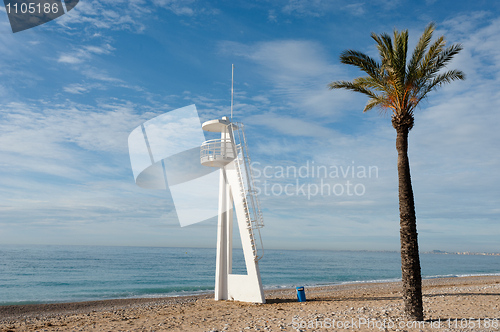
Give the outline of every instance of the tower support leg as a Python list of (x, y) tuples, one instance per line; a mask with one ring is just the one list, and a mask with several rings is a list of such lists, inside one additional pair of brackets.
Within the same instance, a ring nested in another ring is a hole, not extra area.
[(227, 180), (225, 169), (221, 167), (220, 172), (219, 195), (219, 203), (217, 245), (216, 270), (215, 300), (228, 300), (228, 276), (232, 271), (232, 256), (233, 210), (230, 186)]

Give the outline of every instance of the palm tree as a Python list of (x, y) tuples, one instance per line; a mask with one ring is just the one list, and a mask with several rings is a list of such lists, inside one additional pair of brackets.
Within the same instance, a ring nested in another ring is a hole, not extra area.
[(379, 35), (372, 33), (371, 37), (375, 40), (381, 63), (360, 52), (352, 50), (346, 50), (341, 53), (340, 59), (342, 63), (356, 66), (369, 76), (356, 78), (352, 81), (336, 81), (328, 85), (330, 89), (346, 89), (366, 94), (369, 98), (363, 112), (379, 107), (382, 112), (392, 111), (392, 125), (397, 131), (396, 146), (398, 154), (399, 204), (400, 216), (401, 267), (402, 273), (404, 310), (408, 319), (419, 321), (423, 320), (423, 314), (420, 266), (414, 200), (410, 174), (410, 168), (408, 156), (408, 134), (414, 124), (414, 111), (420, 101), (427, 97), (428, 93), (444, 84), (457, 80), (465, 80), (465, 74), (459, 70), (440, 71), (463, 49), (459, 43), (446, 47), (444, 36), (439, 37), (431, 44), (435, 23), (430, 23), (425, 29), (408, 62), (407, 56), (408, 42), (408, 31), (394, 31), (394, 40), (386, 33)]

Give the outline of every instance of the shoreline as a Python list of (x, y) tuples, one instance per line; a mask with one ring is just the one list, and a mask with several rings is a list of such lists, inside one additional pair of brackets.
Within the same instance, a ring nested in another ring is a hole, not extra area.
[[(120, 301), (149, 300), (153, 301), (159, 299), (164, 300), (168, 299), (187, 298), (203, 296), (213, 294), (214, 290), (204, 290), (185, 294), (175, 293), (158, 295), (126, 297), (122, 298), (94, 299), (79, 300), (75, 301), (47, 302), (19, 303), (0, 304), (0, 309), (4, 307), (38, 306), (49, 305), (59, 305), (85, 303), (93, 303), (115, 301)], [(309, 289), (321, 287), (329, 287), (345, 285), (368, 284), (375, 283), (373, 284), (396, 283), (401, 282), (401, 278), (389, 278), (387, 279), (360, 280), (337, 282), (322, 284), (299, 284)], [(500, 277), (500, 272), (496, 273), (474, 274), (442, 275), (423, 277), (421, 281), (437, 279), (445, 279), (477, 277)], [(289, 285), (285, 286), (276, 286), (268, 288), (264, 287), (265, 293), (270, 292), (284, 290), (291, 290), (295, 291), (296, 286)]]
[[(156, 298), (139, 298), (61, 303), (0, 306), (0, 331), (33, 331), (43, 329), (47, 331), (58, 331), (73, 330), (77, 331), (98, 330), (140, 331), (153, 326), (156, 330), (191, 331), (244, 331), (246, 327), (262, 326), (264, 318), (269, 327), (265, 331), (294, 331), (293, 320), (303, 317), (305, 307), (320, 315), (314, 319), (333, 315), (339, 319), (346, 319), (365, 315), (367, 319), (390, 318), (392, 313), (393, 319), (402, 319), (400, 287), (401, 281), (380, 283), (373, 282), (344, 284), (325, 286), (306, 287), (307, 303), (297, 303), (295, 289), (281, 289), (265, 290), (266, 304), (255, 304), (231, 301), (213, 301), (213, 294)], [(500, 276), (473, 276), (469, 277), (434, 278), (423, 280), (423, 286), (425, 319), (429, 321), (459, 318), (490, 319), (500, 320)], [(279, 323), (273, 328), (271, 322), (279, 318)]]

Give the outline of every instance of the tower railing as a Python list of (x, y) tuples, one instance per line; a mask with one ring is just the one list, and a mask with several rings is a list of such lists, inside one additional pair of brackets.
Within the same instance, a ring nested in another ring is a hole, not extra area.
[(232, 144), (230, 139), (213, 139), (205, 142), (201, 145), (200, 156), (202, 163), (208, 161), (214, 161), (220, 159), (220, 160), (225, 159), (229, 159), (231, 160), (235, 158), (234, 151), (232, 148)]

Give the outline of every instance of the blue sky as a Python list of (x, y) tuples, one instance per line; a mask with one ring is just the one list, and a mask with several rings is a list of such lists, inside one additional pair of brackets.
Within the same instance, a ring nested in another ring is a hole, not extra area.
[(500, 4), (489, 1), (373, 1), (367, 2), (306, 0), (261, 1), (127, 0), (82, 0), (70, 13), (39, 27), (12, 34), (4, 8), (0, 15), (0, 244), (57, 244), (215, 247), (216, 227), (214, 220), (182, 228), (178, 225), (169, 192), (142, 189), (135, 185), (128, 155), (127, 136), (139, 124), (160, 114), (195, 103), (203, 121), (229, 114), (232, 62), (235, 66), (235, 119), (246, 125), (252, 159), (259, 170), (278, 171), (279, 167), (311, 165), (342, 168), (376, 166), (378, 176), (337, 178), (259, 177), (270, 185), (321, 184), (362, 185), (363, 195), (260, 195), (266, 226), (263, 230), (264, 244), (267, 248), (303, 249), (399, 250), (399, 235), (395, 135), (388, 116), (380, 116), (376, 111), (361, 113), (367, 98), (345, 91), (328, 91), (328, 82), (360, 76), (358, 70), (339, 64), (338, 56), (343, 49), (354, 49), (377, 56), (370, 33), (392, 32), (393, 28), (409, 30), (411, 48), (430, 21), (437, 22), (436, 36), (444, 34), (449, 43), (463, 43), (464, 49), (448, 67), (464, 70), (468, 80), (456, 82), (431, 94), (416, 112), (415, 128), (410, 132), (409, 150), (421, 250), (476, 251), (499, 252), (500, 122)]

